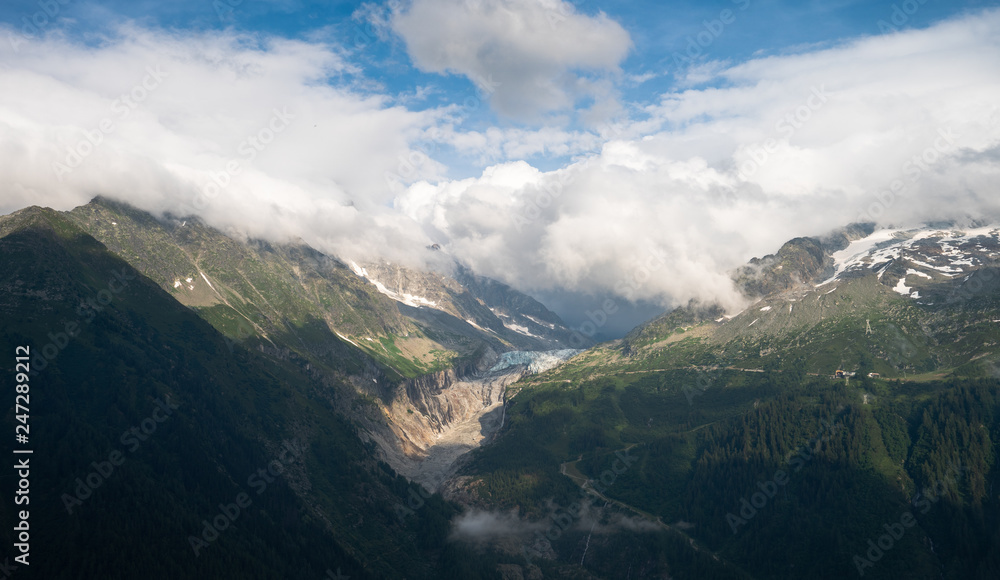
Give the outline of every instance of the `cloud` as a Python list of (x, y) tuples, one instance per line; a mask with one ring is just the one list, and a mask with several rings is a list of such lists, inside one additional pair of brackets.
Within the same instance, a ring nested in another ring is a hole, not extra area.
[(452, 521), (451, 538), (477, 543), (498, 543), (508, 541), (520, 542), (523, 548), (529, 548), (537, 539), (554, 538), (569, 530), (591, 534), (611, 534), (623, 530), (638, 532), (654, 532), (663, 528), (651, 521), (626, 515), (617, 508), (596, 507), (592, 496), (585, 496), (580, 500), (564, 508), (549, 499), (546, 503), (546, 513), (544, 517), (535, 521), (530, 521), (515, 512), (492, 512), (473, 509), (456, 516)]
[(112, 36), (82, 45), (56, 33), (21, 43), (16, 52), (3, 42), (0, 85), (15, 88), (0, 94), (0, 147), (5, 161), (0, 169), (4, 192), (0, 206), (4, 213), (35, 203), (67, 210), (100, 194), (125, 200), (147, 210), (200, 215), (214, 225), (274, 239), (299, 236), (325, 251), (358, 257), (389, 253), (388, 258), (404, 259), (408, 248), (423, 248), (424, 236), (417, 224), (387, 207), (394, 195), (385, 173), (435, 179), (443, 177), (444, 166), (428, 159), (413, 168), (403, 161), (417, 154), (409, 145), (438, 121), (439, 111), (414, 112), (392, 104), (389, 98), (352, 89), (355, 70), (336, 46), (231, 32), (166, 32), (125, 24)]
[(543, 126), (536, 129), (490, 127), (482, 131), (472, 130), (462, 130), (450, 123), (437, 126), (428, 132), (428, 137), (437, 143), (445, 144), (466, 158), (470, 159), (480, 167), (499, 162), (529, 159), (533, 157), (548, 158), (565, 158), (586, 156), (600, 150), (603, 142), (600, 136), (588, 131), (568, 131), (560, 128)]
[(644, 154), (641, 142), (612, 142), (598, 155), (559, 171), (544, 173), (521, 161), (489, 167), (481, 177), (436, 185), (417, 183), (397, 203), (398, 208), (429, 228), (446, 243), (448, 250), (480, 271), (505, 279), (517, 287), (533, 290), (574, 289), (600, 295), (615, 295), (629, 300), (654, 299), (665, 302), (697, 296), (721, 301), (734, 308), (739, 304), (726, 271), (730, 267), (731, 241), (741, 229), (732, 192), (746, 188), (731, 177), (708, 167), (703, 160), (674, 161)]
[[(376, 257), (419, 265), (432, 241), (476, 271), (538, 295), (653, 302), (667, 307), (698, 299), (742, 307), (728, 273), (749, 258), (773, 252), (792, 236), (821, 234), (850, 222), (867, 219), (903, 225), (929, 219), (999, 218), (1000, 76), (1000, 12), (993, 9), (915, 30), (749, 61), (706, 72), (710, 83), (659, 95), (645, 106), (631, 105), (634, 117), (590, 132), (546, 124), (469, 129), (456, 119), (455, 105), (413, 110), (394, 97), (371, 91), (348, 53), (334, 45), (222, 31), (202, 32), (162, 31), (124, 24), (108, 37), (71, 41), (55, 31), (14, 48), (0, 42), (0, 84), (17, 89), (0, 91), (1, 213), (37, 203), (67, 210), (101, 193), (155, 212), (197, 213), (213, 225), (279, 241), (297, 235), (321, 250), (346, 258)], [(565, 7), (558, 25), (609, 34), (592, 42), (553, 40), (543, 7), (563, 4), (471, 1), (466, 4), (418, 1), (393, 16), (393, 26), (410, 25), (449, 5), (439, 38), (453, 38), (462, 51), (438, 46), (440, 70), (489, 75), (484, 63), (496, 58), (513, 76), (519, 56), (532, 57), (523, 78), (500, 80), (507, 91), (530, 78), (564, 92), (562, 97), (524, 103), (525, 111), (567, 106), (578, 94), (550, 80), (576, 74), (577, 67), (613, 70), (621, 56), (587, 52), (606, 41), (627, 51), (627, 35), (619, 37), (614, 23), (602, 16), (582, 16)], [(441, 153), (424, 154), (417, 147), (433, 141), (492, 163), (473, 178), (450, 179)], [(493, 12), (503, 27), (482, 16)], [(506, 34), (518, 25), (526, 36)]]
[(460, 74), (472, 80), (479, 90), (491, 96), (491, 105), (504, 116), (535, 120), (543, 113), (572, 109), (581, 98), (595, 98), (597, 109), (614, 100), (614, 90), (600, 75), (616, 71), (632, 46), (629, 34), (617, 23), (602, 13), (592, 16), (577, 13), (573, 5), (562, 0), (413, 0), (409, 6), (392, 14), (391, 27), (404, 40), (408, 53), (418, 68), (428, 72)]
[(545, 523), (532, 523), (522, 519), (516, 513), (497, 513), (479, 510), (469, 510), (456, 517), (452, 523), (452, 536), (474, 542), (492, 542), (498, 539), (522, 536), (527, 536), (537, 530), (543, 529)]
[[(415, 183), (395, 202), (398, 209), (424, 225), (447, 249), (485, 275), (496, 276), (526, 291), (570, 290), (678, 305), (691, 299), (714, 300), (735, 309), (742, 303), (727, 274), (751, 257), (775, 251), (784, 241), (799, 235), (819, 235), (853, 221), (908, 223), (939, 219), (1000, 218), (1000, 169), (991, 161), (1000, 145), (1000, 11), (987, 11), (920, 30), (868, 38), (799, 54), (755, 59), (717, 72), (718, 87), (667, 93), (617, 139), (606, 142), (601, 152), (554, 171), (543, 172), (521, 161), (491, 165), (476, 179)], [(631, 137), (639, 126), (646, 135)]]

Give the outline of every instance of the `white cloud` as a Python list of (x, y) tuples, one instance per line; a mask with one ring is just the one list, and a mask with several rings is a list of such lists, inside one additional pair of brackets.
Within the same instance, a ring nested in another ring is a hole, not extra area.
[(646, 72), (646, 73), (630, 75), (628, 77), (629, 82), (635, 85), (639, 85), (643, 84), (648, 81), (658, 77), (661, 74), (650, 72)]
[(582, 97), (593, 97), (602, 107), (614, 101), (614, 92), (608, 84), (581, 71), (596, 73), (616, 72), (631, 47), (630, 35), (617, 23), (602, 13), (595, 16), (579, 14), (571, 3), (560, 0), (413, 0), (409, 6), (391, 15), (391, 26), (403, 39), (415, 65), (423, 71), (464, 75), (491, 96), (491, 104), (500, 114), (521, 118), (538, 118), (540, 114), (569, 109)]
[(568, 157), (585, 155), (599, 151), (603, 143), (601, 137), (593, 133), (584, 131), (569, 131), (560, 128), (544, 126), (536, 129), (490, 127), (483, 131), (470, 130), (463, 131), (450, 124), (438, 126), (427, 134), (436, 142), (448, 145), (464, 157), (472, 159), (480, 166), (511, 160), (522, 160), (534, 157)]
[[(739, 303), (726, 274), (752, 256), (771, 252), (797, 235), (819, 235), (858, 219), (901, 223), (963, 217), (1000, 217), (1000, 170), (995, 164), (1000, 142), (1000, 11), (989, 11), (922, 30), (871, 38), (803, 54), (756, 59), (719, 72), (724, 87), (670, 93), (647, 111), (651, 117), (634, 126), (660, 126), (645, 137), (607, 142), (601, 153), (554, 172), (541, 172), (524, 163), (507, 163), (488, 168), (480, 178), (451, 182), (414, 184), (396, 206), (446, 239), (448, 249), (480, 271), (528, 290), (568, 289), (679, 304), (692, 298), (715, 299), (733, 307)], [(544, 193), (556, 183), (557, 196)], [(886, 193), (894, 183), (901, 190)]]
[(735, 222), (741, 209), (725, 196), (741, 187), (734, 178), (711, 169), (701, 160), (674, 161), (646, 154), (638, 142), (611, 142), (601, 154), (556, 172), (543, 173), (520, 161), (492, 167), (479, 178), (435, 185), (415, 183), (397, 203), (397, 208), (437, 231), (451, 252), (470, 263), (474, 269), (504, 279), (518, 287), (533, 290), (572, 289), (597, 294), (612, 294), (629, 299), (657, 299), (668, 303), (670, 297), (701, 297), (718, 299), (733, 307), (737, 306), (726, 271), (730, 267), (731, 239), (742, 226)]
[[(16, 54), (0, 42), (0, 84), (17, 89), (0, 91), (1, 212), (36, 204), (68, 209), (102, 193), (154, 211), (197, 211), (212, 224), (279, 240), (292, 234), (339, 256), (413, 260), (431, 240), (478, 271), (527, 290), (648, 300), (670, 305), (701, 297), (738, 305), (727, 273), (752, 256), (772, 252), (791, 236), (819, 234), (866, 216), (893, 223), (1000, 215), (1000, 104), (1000, 11), (988, 11), (930, 27), (791, 55), (755, 59), (716, 72), (717, 88), (688, 89), (664, 95), (619, 130), (573, 131), (547, 125), (462, 131), (454, 106), (412, 112), (391, 97), (356, 89), (359, 74), (339, 48), (320, 43), (242, 36), (231, 32), (185, 33), (123, 27), (117, 36), (84, 46), (55, 35), (24, 43)], [(614, 68), (621, 58), (576, 52), (541, 33), (549, 24), (541, 5), (511, 2), (468, 2), (440, 30), (461, 42), (470, 33), (455, 28), (468, 20), (484, 51), (466, 45), (466, 62), (448, 48), (436, 62), (444, 69), (488, 75), (485, 63), (498, 58), (513, 76), (515, 55), (536, 55), (526, 74), (501, 86), (552, 79), (583, 66)], [(413, 144), (433, 139), (493, 163), (479, 177), (447, 181), (445, 166), (416, 152)], [(588, 45), (628, 46), (608, 19), (570, 13), (560, 24), (609, 34)], [(58, 177), (52, 167), (87, 140), (88, 133), (101, 141), (74, 170)], [(419, 1), (393, 18), (414, 24), (449, 3)], [(522, 158), (568, 156), (575, 162), (554, 171), (541, 171)], [(562, 97), (519, 105), (534, 107), (564, 106)], [(400, 174), (409, 186), (391, 188), (385, 172)], [(523, 41), (502, 33), (518, 24), (527, 32)], [(133, 110), (119, 99), (130, 92), (141, 101)], [(247, 139), (253, 135), (271, 142), (257, 151)], [(479, 21), (491, 9), (504, 26)], [(285, 126), (274, 110), (295, 115)], [(238, 162), (239, 172), (226, 175), (229, 162)], [(104, 118), (113, 126), (96, 134)]]
[[(420, 227), (387, 207), (394, 195), (384, 173), (405, 173), (402, 161), (413, 153), (408, 145), (437, 121), (438, 111), (412, 112), (383, 97), (352, 91), (350, 74), (355, 71), (336, 47), (315, 43), (240, 35), (230, 32), (192, 33), (154, 31), (126, 25), (115, 36), (85, 47), (55, 35), (22, 44), (16, 54), (3, 42), (0, 85), (17, 89), (0, 92), (0, 149), (5, 153), (0, 175), (4, 188), (0, 209), (4, 213), (33, 203), (68, 209), (101, 194), (126, 200), (147, 210), (200, 214), (212, 224), (273, 238), (297, 235), (328, 251), (357, 256), (424, 247)], [(442, 165), (426, 159), (407, 176), (433, 178), (443, 175)], [(213, 177), (226, 185), (215, 189)]]

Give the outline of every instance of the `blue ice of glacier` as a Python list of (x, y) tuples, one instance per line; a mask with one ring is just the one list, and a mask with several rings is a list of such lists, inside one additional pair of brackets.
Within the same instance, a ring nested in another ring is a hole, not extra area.
[(547, 351), (513, 351), (502, 353), (498, 361), (488, 372), (492, 373), (516, 366), (526, 366), (531, 374), (537, 374), (553, 368), (581, 351), (576, 349), (560, 349)]

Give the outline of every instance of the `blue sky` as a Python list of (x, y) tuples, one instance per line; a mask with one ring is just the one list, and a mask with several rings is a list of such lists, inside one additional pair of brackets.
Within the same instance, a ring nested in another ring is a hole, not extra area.
[(1000, 214), (996, 160), (1000, 155), (1000, 16), (998, 2), (925, 0), (882, 2), (799, 2), (756, 0), (697, 2), (518, 0), (394, 0), (378, 3), (208, 0), (167, 2), (91, 2), (85, 0), (11, 1), (0, 4), (0, 149), (4, 153), (2, 213), (34, 203), (68, 209), (102, 193), (153, 211), (200, 215), (211, 224), (277, 240), (298, 237), (344, 259), (384, 259), (433, 268), (423, 248), (437, 242), (449, 256), (546, 300), (573, 324), (611, 299), (621, 312), (641, 303), (634, 314), (618, 314), (603, 331), (614, 336), (651, 312), (697, 299), (742, 308), (728, 272), (797, 235), (819, 235), (855, 220), (894, 225), (930, 219), (981, 219)]
[[(883, 34), (887, 23), (897, 30), (926, 27), (941, 20), (1000, 4), (983, 0), (886, 2), (856, 1), (720, 0), (674, 2), (577, 0), (565, 3), (579, 14), (591, 16), (603, 13), (622, 25), (632, 40), (627, 57), (620, 63), (621, 75), (615, 83), (625, 105), (635, 107), (655, 102), (661, 94), (690, 86), (678, 81), (678, 63), (740, 62), (755, 57), (793, 53), (831, 45), (860, 36)], [(0, 20), (19, 30), (38, 13), (57, 12), (42, 28), (47, 31), (57, 29), (85, 42), (95, 42), (103, 34), (113, 35), (119, 23), (128, 19), (146, 27), (179, 30), (235, 30), (271, 36), (326, 42), (341, 47), (360, 68), (359, 76), (378, 84), (378, 90), (389, 95), (414, 95), (420, 88), (430, 91), (425, 99), (407, 100), (407, 106), (416, 109), (463, 103), (476, 94), (476, 84), (460, 74), (425, 73), (414, 67), (402, 39), (390, 32), (381, 34), (366, 18), (372, 7), (380, 11), (398, 5), (405, 9), (408, 3), (327, 1), (197, 0), (160, 1), (10, 0), (0, 5)], [(532, 122), (496, 114), (489, 106), (465, 109), (467, 127), (532, 126)], [(566, 11), (552, 11), (551, 22), (557, 25)], [(569, 122), (567, 127), (592, 128), (578, 122)]]

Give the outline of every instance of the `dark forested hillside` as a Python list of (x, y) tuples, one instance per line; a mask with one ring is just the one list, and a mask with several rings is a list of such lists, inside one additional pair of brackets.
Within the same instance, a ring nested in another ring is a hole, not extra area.
[[(30, 505), (30, 566), (16, 563), (12, 554), (17, 518), (12, 501), (0, 501), (0, 543), (16, 578), (110, 578), (324, 578), (339, 574), (353, 578), (477, 578), (476, 565), (456, 555), (461, 546), (446, 547), (449, 519), (456, 511), (437, 496), (423, 499), (410, 484), (375, 459), (371, 444), (363, 443), (351, 422), (335, 410), (344, 391), (312, 378), (296, 366), (265, 359), (224, 338), (208, 324), (55, 211), (30, 208), (5, 219), (0, 230), (0, 254), (3, 258), (0, 295), (2, 369), (13, 404), (15, 346), (31, 347), (29, 419), (18, 419), (12, 403), (3, 418), (3, 428), (12, 438), (17, 424), (30, 425)], [(10, 499), (19, 483), (17, 471), (0, 471), (0, 493)], [(400, 508), (420, 498), (419, 508), (403, 517)]]
[[(711, 373), (684, 371), (638, 374), (537, 384), (523, 390), (511, 405), (508, 431), (498, 443), (480, 451), (467, 472), (466, 490), (483, 504), (501, 510), (520, 505), (529, 520), (553, 522), (552, 505), (565, 506), (583, 496), (595, 507), (584, 525), (571, 526), (536, 565), (575, 564), (577, 572), (603, 570), (604, 577), (623, 577), (612, 571), (642, 565), (650, 577), (699, 578), (849, 578), (861, 574), (867, 578), (994, 578), (1000, 575), (1000, 513), (995, 486), (997, 443), (1000, 432), (1000, 381), (989, 379), (919, 383), (896, 381), (845, 381), (773, 371), (765, 373), (728, 370)], [(643, 523), (617, 533), (589, 534), (589, 525), (608, 526), (624, 516)], [(690, 398), (692, 385), (704, 386)], [(586, 545), (586, 566), (579, 566)], [(576, 487), (587, 481), (585, 494)]]

